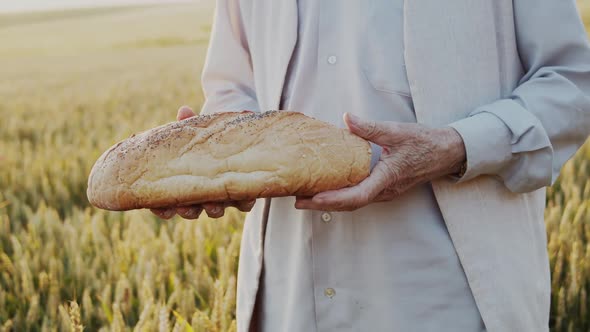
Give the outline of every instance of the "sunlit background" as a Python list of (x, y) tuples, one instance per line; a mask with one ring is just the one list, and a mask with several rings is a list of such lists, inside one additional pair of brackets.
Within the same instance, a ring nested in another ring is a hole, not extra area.
[(0, 2), (0, 12), (8, 13), (55, 10), (65, 10), (69, 9), (109, 7), (135, 5), (160, 4), (168, 4), (185, 3), (198, 2), (202, 0), (102, 0), (99, 2), (95, 0), (20, 0), (13, 0)]
[[(174, 120), (177, 107), (187, 104), (198, 110), (203, 100), (199, 80), (210, 31), (214, 0), (186, 1), (102, 1), (97, 9), (95, 0), (17, 0), (0, 2), (0, 331), (82, 331), (129, 331), (235, 331), (235, 282), (243, 215), (232, 209), (222, 220), (212, 220), (204, 216), (196, 221), (172, 220), (163, 223), (144, 210), (113, 214), (90, 207), (85, 196), (87, 175), (96, 158), (111, 145), (135, 132)], [(553, 331), (590, 331), (590, 147), (588, 143), (565, 168), (556, 185), (549, 189), (546, 218), (553, 283), (551, 323)], [(590, 28), (590, 0), (579, 4), (586, 23)]]

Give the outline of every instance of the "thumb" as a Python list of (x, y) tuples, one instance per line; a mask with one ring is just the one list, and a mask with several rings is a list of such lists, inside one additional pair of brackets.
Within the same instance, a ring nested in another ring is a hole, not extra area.
[(190, 107), (186, 106), (181, 106), (183, 107), (180, 107), (177, 113), (177, 121), (180, 121), (190, 117), (195, 116), (195, 114)]
[(391, 131), (389, 127), (383, 122), (379, 122), (367, 120), (362, 119), (356, 116), (349, 113), (344, 113), (344, 121), (351, 132), (356, 135), (366, 140), (370, 141), (379, 145), (386, 145), (388, 136), (391, 135)]

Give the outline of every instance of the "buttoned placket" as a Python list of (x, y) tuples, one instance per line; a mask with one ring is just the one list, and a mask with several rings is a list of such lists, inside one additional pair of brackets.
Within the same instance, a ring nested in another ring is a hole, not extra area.
[[(329, 278), (329, 259), (328, 255), (329, 245), (326, 240), (330, 236), (329, 232), (333, 229), (332, 221), (333, 217), (331, 213), (323, 211), (316, 211), (313, 213), (312, 230), (312, 242), (313, 280), (316, 317), (316, 327), (318, 332), (324, 330), (326, 326), (326, 322), (331, 316), (330, 312), (336, 299), (336, 293), (335, 286)], [(336, 53), (338, 51), (333, 41), (333, 26), (334, 10), (339, 7), (333, 7), (330, 0), (320, 2), (319, 20), (318, 25), (318, 81), (324, 90), (321, 95), (323, 99), (331, 95), (329, 90), (331, 87), (322, 83), (330, 80), (331, 77), (338, 68), (338, 57)], [(325, 100), (318, 100), (320, 106)], [(326, 104), (330, 102), (325, 101)]]
[[(337, 330), (342, 322), (342, 317), (352, 314), (354, 303), (349, 281), (354, 260), (354, 255), (346, 244), (354, 240), (351, 214), (347, 213), (324, 211), (314, 211), (312, 215), (311, 250), (313, 270), (313, 285), (316, 327), (318, 332)], [(316, 107), (330, 113), (325, 116), (337, 122), (341, 115), (341, 103), (347, 103), (342, 98), (342, 90), (338, 83), (343, 79), (353, 65), (348, 63), (354, 59), (346, 44), (342, 44), (341, 36), (347, 35), (347, 31), (341, 31), (342, 27), (349, 23), (340, 21), (347, 20), (346, 12), (342, 12), (344, 7), (339, 0), (324, 0), (319, 2), (317, 73), (317, 86), (322, 88), (322, 92), (316, 96)]]
[(335, 236), (334, 231), (338, 232), (339, 225), (335, 224), (338, 222), (338, 215), (334, 213), (323, 211), (314, 211), (312, 214), (312, 235), (311, 239), (312, 243), (313, 280), (314, 296), (316, 315), (315, 314), (317, 331), (325, 331), (330, 325), (331, 317), (334, 317), (334, 307), (338, 302), (338, 293), (336, 281), (330, 268), (335, 265), (331, 258), (332, 245), (330, 244)]
[[(337, 266), (334, 255), (336, 250), (335, 245), (343, 226), (340, 219), (342, 214), (325, 211), (315, 211), (313, 215), (312, 230), (312, 244), (313, 276), (317, 331), (324, 331), (332, 329), (339, 314), (339, 305), (342, 301), (338, 283)], [(333, 104), (334, 95), (331, 90), (338, 88), (334, 85), (338, 80), (338, 75), (342, 68), (343, 55), (337, 42), (336, 33), (336, 22), (338, 14), (337, 9), (340, 5), (332, 4), (333, 0), (320, 1), (320, 11), (318, 29), (319, 38), (318, 49), (318, 81), (323, 90), (319, 102), (319, 107), (328, 108)]]

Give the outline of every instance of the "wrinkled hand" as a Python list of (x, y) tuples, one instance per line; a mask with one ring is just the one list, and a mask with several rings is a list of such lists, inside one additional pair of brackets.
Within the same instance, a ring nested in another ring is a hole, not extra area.
[(430, 128), (419, 124), (391, 122), (378, 122), (363, 120), (347, 113), (343, 119), (351, 132), (382, 147), (382, 153), (380, 159), (368, 177), (356, 186), (320, 193), (312, 197), (298, 197), (295, 204), (297, 209), (310, 209), (322, 211), (353, 211), (374, 202), (390, 201), (415, 186), (446, 175), (458, 173), (465, 158), (465, 149), (461, 136), (452, 128)]
[[(177, 214), (183, 218), (188, 219), (197, 219), (203, 210), (205, 210), (208, 216), (212, 218), (219, 218), (223, 216), (226, 208), (229, 207), (235, 207), (243, 212), (249, 212), (253, 207), (255, 203), (255, 199), (250, 201), (233, 201), (218, 203), (213, 202), (183, 207), (173, 207), (157, 209), (151, 209), (152, 212), (159, 217), (165, 219), (169, 219)], [(196, 115), (195, 114), (190, 107), (184, 106), (178, 110), (177, 117), (177, 121), (180, 121)]]

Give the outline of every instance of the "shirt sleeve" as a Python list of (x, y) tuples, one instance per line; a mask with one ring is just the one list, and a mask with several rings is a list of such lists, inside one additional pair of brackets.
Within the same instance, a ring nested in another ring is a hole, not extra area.
[(584, 142), (590, 133), (590, 46), (574, 0), (514, 0), (515, 24), (518, 49), (525, 72), (517, 87), (509, 97), (477, 108), (466, 118), (450, 124), (461, 136), (465, 143), (467, 159), (467, 171), (457, 182), (463, 182), (484, 174), (499, 177), (510, 191), (517, 192), (529, 192), (552, 184), (558, 176), (562, 166)]
[(229, 0), (217, 0), (209, 46), (201, 79), (205, 100), (204, 104), (201, 110), (201, 114), (226, 111), (238, 111), (247, 110), (259, 112), (259, 107), (255, 91), (252, 65), (247, 37), (239, 1)]

